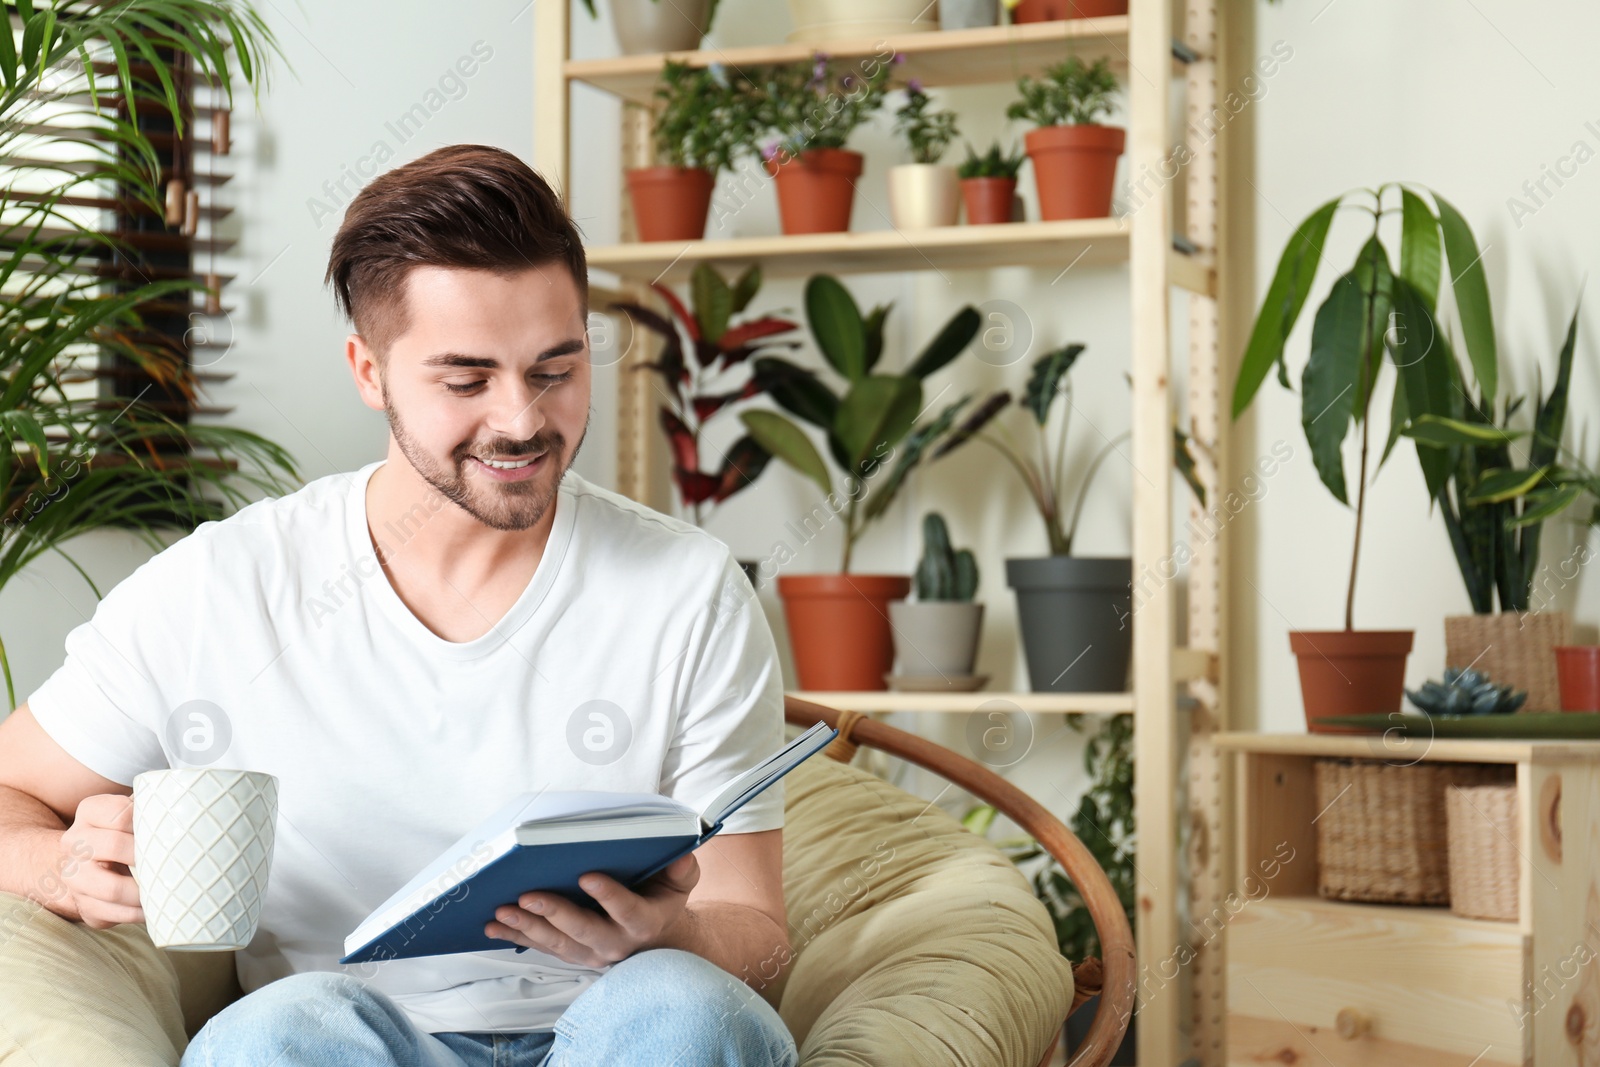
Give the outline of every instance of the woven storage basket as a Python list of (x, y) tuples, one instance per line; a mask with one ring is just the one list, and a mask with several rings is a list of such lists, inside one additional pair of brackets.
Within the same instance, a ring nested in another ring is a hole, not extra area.
[(1355, 901), (1441, 905), (1450, 901), (1446, 800), (1449, 785), (1469, 786), (1498, 781), (1505, 768), (1492, 765), (1428, 762), (1400, 766), (1374, 760), (1320, 758), (1314, 761), (1318, 811), (1317, 828), (1319, 894), (1326, 898)]
[(1452, 787), (1446, 790), (1450, 904), (1452, 912), (1467, 917), (1514, 921), (1518, 918), (1519, 853), (1517, 816), (1517, 790), (1514, 780), (1500, 784)]
[(1562, 711), (1554, 646), (1570, 644), (1571, 622), (1568, 612), (1549, 612), (1475, 614), (1445, 617), (1446, 665), (1452, 667), (1472, 666), (1498, 684), (1508, 684), (1528, 692), (1520, 712)]

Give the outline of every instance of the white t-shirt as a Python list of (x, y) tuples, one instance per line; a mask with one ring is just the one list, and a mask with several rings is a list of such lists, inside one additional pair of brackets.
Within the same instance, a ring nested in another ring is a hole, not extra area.
[[(345, 970), (390, 995), (427, 1032), (545, 1030), (601, 972), (536, 951), (502, 950), (340, 966), (344, 937), (398, 887), (517, 792), (542, 788), (656, 792), (696, 805), (783, 744), (782, 681), (773, 637), (747, 581), (725, 545), (695, 527), (589, 483), (570, 470), (562, 482), (546, 549), (527, 588), (489, 632), (469, 642), (448, 642), (425, 627), (401, 601), (378, 564), (366, 522), (365, 490), (378, 463), (319, 479), (284, 497), (255, 502), (225, 520), (205, 523), (148, 561), (103, 597), (92, 619), (68, 633), (65, 663), (27, 699), (33, 715), (62, 747), (91, 770), (125, 785), (145, 769), (210, 766), (268, 772), (279, 777), (279, 813), (268, 889), (257, 936), (236, 958), (245, 992), (295, 972)], [(728, 817), (722, 833), (768, 831), (784, 824), (781, 781)], [(371, 532), (387, 548), (412, 535), (413, 527)]]

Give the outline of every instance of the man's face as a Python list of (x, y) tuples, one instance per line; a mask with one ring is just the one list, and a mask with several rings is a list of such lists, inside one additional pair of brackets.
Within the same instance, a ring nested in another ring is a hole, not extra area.
[(574, 460), (587, 430), (591, 394), (590, 357), (580, 296), (570, 272), (559, 263), (507, 274), (419, 265), (406, 273), (407, 330), (390, 345), (379, 380), (384, 409), (398, 448), (424, 480), (487, 526), (508, 532), (536, 526), (552, 505), (562, 476)]

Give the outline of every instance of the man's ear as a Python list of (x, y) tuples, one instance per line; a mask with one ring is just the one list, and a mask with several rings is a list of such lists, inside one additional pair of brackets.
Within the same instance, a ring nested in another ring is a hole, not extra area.
[(385, 411), (380, 370), (376, 354), (361, 335), (352, 332), (346, 339), (346, 357), (362, 400), (369, 408), (378, 411)]

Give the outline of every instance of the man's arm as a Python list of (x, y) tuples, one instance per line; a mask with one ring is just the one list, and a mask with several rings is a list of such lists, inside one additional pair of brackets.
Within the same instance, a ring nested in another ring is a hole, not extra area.
[(793, 957), (788, 938), (782, 883), (782, 829), (757, 832), (715, 835), (696, 852), (701, 874), (679, 919), (663, 933), (661, 947), (678, 947), (706, 958), (746, 982), (769, 999), (774, 982)]
[(136, 884), (125, 868), (133, 862), (131, 788), (99, 775), (72, 757), (40, 726), (25, 703), (0, 723), (0, 890), (35, 900), (57, 914), (101, 930), (121, 923), (144, 921)]

